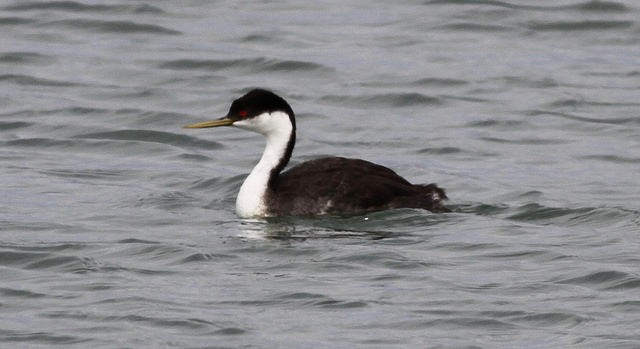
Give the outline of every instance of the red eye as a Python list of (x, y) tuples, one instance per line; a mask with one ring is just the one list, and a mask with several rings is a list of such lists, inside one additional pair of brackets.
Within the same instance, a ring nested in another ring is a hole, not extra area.
[(243, 110), (239, 112), (238, 115), (242, 118), (246, 118), (248, 116), (248, 112), (245, 110)]

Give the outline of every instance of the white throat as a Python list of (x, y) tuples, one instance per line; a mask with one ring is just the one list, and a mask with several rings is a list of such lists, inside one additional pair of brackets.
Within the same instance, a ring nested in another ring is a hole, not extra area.
[(266, 200), (269, 180), (273, 169), (277, 167), (281, 160), (285, 155), (286, 150), (293, 128), (288, 115), (284, 112), (276, 111), (274, 112), (261, 114), (251, 119), (236, 121), (233, 126), (263, 134), (266, 138), (266, 145), (262, 156), (259, 162), (252, 170), (241, 186), (236, 202), (236, 211), (239, 216), (245, 218), (258, 216), (263, 217), (268, 215), (267, 204)]

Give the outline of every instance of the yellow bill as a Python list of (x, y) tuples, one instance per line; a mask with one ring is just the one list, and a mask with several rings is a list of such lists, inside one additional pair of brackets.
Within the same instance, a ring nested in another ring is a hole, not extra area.
[(233, 124), (235, 120), (225, 117), (220, 119), (211, 121), (207, 121), (183, 126), (183, 128), (206, 128), (224, 126), (228, 126)]

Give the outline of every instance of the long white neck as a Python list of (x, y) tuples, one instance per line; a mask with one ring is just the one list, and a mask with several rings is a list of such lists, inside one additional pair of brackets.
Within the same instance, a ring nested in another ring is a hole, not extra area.
[(254, 118), (235, 122), (234, 126), (260, 133), (266, 136), (266, 145), (262, 156), (259, 162), (252, 170), (241, 186), (236, 202), (236, 211), (239, 216), (246, 217), (264, 216), (268, 215), (267, 204), (267, 196), (269, 188), (269, 182), (274, 170), (279, 171), (285, 165), (288, 160), (287, 148), (294, 131), (293, 127), (287, 114), (282, 112), (273, 112), (271, 113), (264, 113)]

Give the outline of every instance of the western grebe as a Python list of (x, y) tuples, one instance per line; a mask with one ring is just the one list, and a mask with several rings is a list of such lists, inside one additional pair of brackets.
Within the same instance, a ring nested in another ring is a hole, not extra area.
[(254, 89), (233, 102), (226, 116), (216, 120), (188, 125), (184, 128), (205, 128), (223, 126), (232, 126), (260, 133), (266, 137), (266, 145), (262, 157), (241, 186), (236, 202), (236, 213), (242, 217), (262, 217), (296, 215), (355, 214), (397, 208), (420, 208), (436, 212), (450, 212), (441, 202), (446, 198), (445, 191), (434, 184), (412, 184), (388, 168), (364, 160), (339, 157), (324, 157), (299, 164), (282, 173), (290, 158), (295, 144), (296, 128), (294, 112), (285, 100), (272, 92), (262, 89)]

